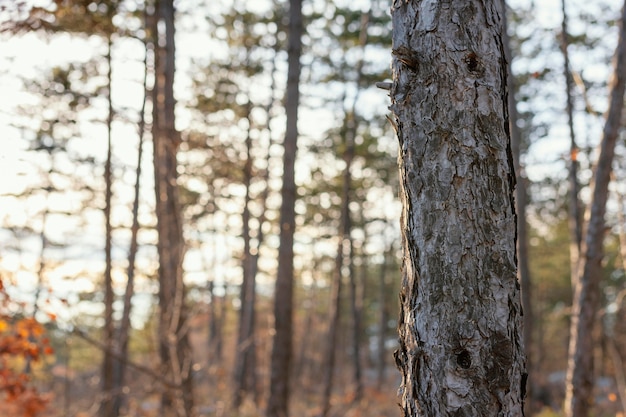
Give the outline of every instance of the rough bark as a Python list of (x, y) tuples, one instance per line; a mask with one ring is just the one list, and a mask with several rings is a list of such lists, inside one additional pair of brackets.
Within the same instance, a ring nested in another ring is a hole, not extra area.
[(586, 227), (583, 231), (580, 262), (577, 268), (579, 275), (576, 284), (573, 303), (570, 336), (568, 367), (566, 382), (566, 394), (564, 410), (567, 417), (585, 417), (589, 415), (593, 405), (594, 372), (593, 355), (594, 342), (593, 337), (594, 324), (599, 303), (605, 228), (604, 218), (614, 152), (620, 126), (626, 80), (626, 3), (622, 10), (621, 22), (614, 71), (610, 86), (609, 106), (600, 146), (600, 151), (592, 180), (591, 202), (586, 217)]
[[(175, 51), (174, 38), (174, 11), (173, 0), (161, 0), (156, 2), (153, 35), (157, 37), (154, 42), (155, 76), (152, 99), (153, 109), (153, 155), (155, 174), (155, 182), (159, 264), (159, 352), (164, 376), (172, 382), (175, 387), (164, 390), (161, 400), (161, 415), (167, 417), (173, 416), (180, 417), (192, 415), (193, 405), (193, 390), (191, 370), (192, 357), (188, 337), (186, 322), (185, 290), (183, 281), (182, 266), (184, 247), (177, 183), (177, 152), (181, 137), (175, 128), (174, 108), (175, 102), (173, 91)], [(164, 33), (159, 32), (159, 22), (163, 22)]]
[(302, 0), (290, 0), (289, 17), (287, 86), (285, 103), (286, 115), (286, 129), (284, 141), (282, 199), (280, 211), (280, 225), (278, 267), (275, 291), (274, 309), (275, 331), (271, 356), (270, 383), (270, 392), (267, 409), (267, 417), (288, 417), (288, 412), (291, 361), (292, 353), (293, 267), (293, 243), (295, 224), (295, 210), (296, 190), (294, 169), (297, 147), (298, 131), (297, 127), (299, 96), (300, 59), (302, 47), (301, 39), (303, 30), (302, 11)]
[[(532, 370), (532, 336), (533, 332), (532, 287), (529, 259), (528, 241), (527, 208), (528, 202), (527, 179), (521, 161), (522, 135), (520, 129), (517, 125), (518, 119), (517, 105), (515, 97), (515, 80), (511, 71), (511, 65), (512, 57), (510, 49), (510, 41), (507, 31), (506, 12), (503, 16), (503, 41), (504, 49), (508, 63), (507, 67), (508, 83), (508, 103), (511, 147), (516, 178), (515, 196), (517, 219), (517, 240), (518, 276), (521, 286), (521, 292), (523, 312), (523, 339), (524, 343), (527, 369), (531, 379), (533, 375)], [(525, 410), (525, 416), (530, 416), (532, 411), (528, 406)], [(528, 396), (532, 395), (532, 381), (529, 382)]]
[(396, 0), (392, 4), (393, 46), (391, 101), (399, 143), (399, 157), (403, 210), (401, 223), (404, 257), (399, 325), (400, 347), (394, 356), (402, 374), (401, 405), (405, 416), (522, 416), (525, 386), (520, 290), (516, 275), (516, 221), (513, 197), (514, 177), (510, 145), (507, 105), (507, 66), (503, 50), (501, 2), (473, 0), (443, 3), (427, 0), (411, 2)]

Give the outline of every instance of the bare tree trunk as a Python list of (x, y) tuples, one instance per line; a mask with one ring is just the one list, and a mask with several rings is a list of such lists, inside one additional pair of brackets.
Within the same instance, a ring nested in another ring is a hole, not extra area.
[(344, 173), (346, 213), (347, 223), (344, 227), (344, 235), (349, 241), (348, 266), (349, 276), (351, 313), (353, 322), (352, 331), (352, 351), (355, 389), (354, 402), (358, 401), (362, 398), (363, 392), (361, 349), (361, 304), (358, 296), (357, 279), (354, 267), (354, 249), (351, 234), (352, 224), (349, 207), (351, 199), (351, 168), (355, 155), (355, 140), (358, 125), (357, 116), (357, 104), (363, 77), (363, 57), (368, 38), (367, 34), (371, 11), (361, 13), (361, 19), (359, 37), (359, 46), (361, 50), (361, 59), (357, 62), (356, 73), (356, 92), (349, 112), (346, 119), (346, 148), (344, 156), (346, 167)]
[[(224, 304), (223, 297), (218, 297), (216, 289), (216, 281), (218, 273), (218, 261), (214, 256), (210, 265), (203, 256), (203, 264), (204, 268), (207, 272), (212, 270), (212, 277), (209, 278), (207, 284), (207, 290), (210, 296), (208, 327), (208, 360), (211, 365), (216, 365), (222, 362), (221, 351), (222, 339), (221, 322), (222, 318), (220, 317), (221, 311), (220, 306)], [(213, 239), (212, 244), (208, 252), (215, 254), (218, 246), (217, 239)], [(211, 231), (215, 232), (215, 228)]]
[[(361, 313), (359, 296), (358, 291), (357, 276), (354, 265), (354, 243), (352, 237), (350, 236), (351, 230), (348, 230), (348, 236), (349, 252), (347, 258), (348, 262), (349, 288), (350, 305), (352, 320), (352, 351), (353, 375), (355, 387), (354, 394), (354, 402), (358, 402), (362, 398), (363, 390), (362, 371), (361, 348), (360, 344), (361, 340)], [(354, 141), (349, 146), (350, 150), (347, 152), (353, 154), (349, 158), (352, 160), (354, 156)], [(348, 208), (348, 220), (351, 226), (350, 214)], [(348, 195), (347, 204), (351, 201)], [(351, 175), (348, 170), (347, 176)], [(351, 188), (349, 181), (348, 188)]]
[(566, 381), (566, 393), (564, 410), (566, 417), (585, 417), (589, 415), (593, 404), (594, 371), (593, 356), (593, 330), (600, 297), (600, 283), (602, 270), (603, 246), (605, 231), (604, 218), (615, 146), (620, 126), (626, 80), (626, 3), (622, 9), (621, 24), (614, 71), (610, 86), (610, 101), (600, 146), (600, 152), (592, 181), (592, 197), (586, 218), (588, 218), (582, 241), (580, 263), (577, 268), (579, 272), (574, 295), (570, 333), (568, 369)]
[(395, 0), (392, 5), (393, 45), (391, 100), (399, 142), (404, 260), (399, 324), (400, 346), (395, 360), (402, 373), (401, 404), (405, 416), (523, 416), (525, 383), (520, 292), (516, 269), (516, 220), (513, 194), (515, 181), (509, 138), (507, 103), (507, 68), (502, 39), (502, 1), (476, 1), (442, 3), (425, 0), (413, 2)]
[(280, 214), (280, 242), (278, 258), (278, 267), (275, 291), (274, 310), (275, 330), (271, 358), (270, 392), (267, 409), (267, 417), (288, 417), (288, 413), (291, 362), (292, 354), (293, 264), (293, 243), (295, 224), (295, 202), (296, 198), (295, 171), (298, 131), (297, 127), (299, 95), (300, 59), (302, 47), (301, 39), (303, 30), (302, 11), (302, 0), (290, 0), (289, 19), (287, 88), (285, 104), (286, 112), (286, 129), (284, 143), (282, 199)]
[(145, 109), (147, 94), (147, 49), (144, 61), (144, 76), (143, 81), (144, 93), (144, 97), (139, 114), (140, 118), (138, 129), (137, 165), (135, 170), (136, 176), (134, 188), (134, 197), (132, 209), (132, 219), (130, 244), (128, 256), (127, 281), (123, 299), (122, 317), (121, 317), (115, 340), (117, 350), (119, 355), (125, 359), (114, 361), (113, 380), (113, 389), (116, 394), (113, 400), (113, 416), (119, 416), (125, 397), (123, 394), (126, 374), (126, 366), (125, 364), (128, 360), (128, 344), (130, 331), (131, 327), (130, 316), (132, 308), (132, 299), (134, 292), (135, 262), (138, 249), (138, 244), (139, 220), (138, 215), (140, 196), (141, 175), (142, 171), (141, 166), (143, 154), (143, 144), (145, 129)]
[[(329, 319), (325, 361), (324, 366), (322, 406), (322, 411), (321, 415), (325, 417), (329, 415), (333, 384), (333, 377), (335, 368), (336, 348), (339, 330), (340, 321), (342, 284), (342, 270), (344, 266), (344, 251), (348, 251), (349, 241), (349, 237), (342, 235), (339, 242), (336, 255), (329, 307)], [(347, 206), (346, 201), (342, 201), (342, 223), (348, 222), (345, 212)], [(346, 226), (341, 226), (344, 231)]]
[(241, 405), (244, 395), (253, 390), (255, 402), (259, 405), (260, 401), (257, 378), (256, 343), (255, 335), (256, 323), (255, 313), (256, 295), (256, 278), (258, 271), (258, 262), (260, 250), (264, 240), (264, 234), (263, 230), (266, 220), (267, 199), (269, 195), (269, 182), (272, 136), (270, 111), (274, 104), (273, 95), (275, 88), (275, 76), (276, 62), (272, 59), (271, 80), (270, 90), (273, 92), (265, 109), (267, 116), (267, 123), (266, 128), (269, 134), (270, 142), (268, 146), (266, 160), (266, 168), (262, 176), (265, 186), (260, 196), (261, 213), (258, 218), (258, 226), (256, 232), (256, 248), (252, 248), (251, 244), (250, 217), (250, 204), (252, 200), (250, 193), (250, 187), (254, 176), (253, 171), (252, 138), (251, 134), (252, 122), (251, 117), (252, 104), (248, 103), (245, 116), (248, 120), (248, 130), (246, 140), (247, 157), (244, 169), (244, 185), (246, 189), (244, 208), (242, 215), (244, 247), (244, 257), (242, 266), (243, 274), (243, 279), (240, 296), (242, 301), (239, 335), (235, 368), (235, 382), (234, 405), (236, 409)]
[[(385, 380), (385, 372), (387, 359), (386, 340), (388, 332), (387, 330), (389, 319), (389, 309), (386, 295), (388, 287), (388, 269), (389, 261), (393, 255), (394, 245), (390, 244), (388, 249), (385, 250), (380, 268), (379, 279), (379, 331), (377, 349), (377, 389), (381, 389)], [(383, 229), (383, 237), (385, 232)]]
[(300, 340), (299, 353), (297, 357), (297, 362), (295, 366), (295, 374), (300, 376), (298, 383), (301, 387), (306, 386), (308, 381), (303, 376), (305, 372), (310, 371), (308, 352), (312, 351), (316, 349), (316, 338), (314, 333), (314, 324), (316, 321), (316, 307), (318, 303), (318, 288), (317, 284), (318, 280), (317, 276), (319, 269), (319, 262), (320, 258), (314, 253), (314, 243), (311, 248), (312, 260), (313, 263), (311, 271), (313, 284), (306, 292), (306, 300), (304, 303), (304, 314), (306, 319), (302, 327), (302, 336)]
[[(156, 16), (153, 29), (155, 57), (155, 79), (152, 102), (153, 106), (153, 128), (155, 182), (159, 264), (159, 352), (165, 377), (176, 387), (164, 391), (161, 400), (161, 415), (165, 417), (187, 417), (193, 414), (192, 356), (188, 338), (187, 316), (182, 266), (184, 247), (177, 183), (177, 152), (181, 137), (175, 128), (173, 83), (175, 69), (174, 12), (173, 0), (158, 0), (155, 7)], [(159, 32), (159, 22), (163, 23), (164, 33)]]
[[(518, 276), (521, 286), (521, 295), (523, 311), (523, 336), (526, 360), (526, 367), (532, 381), (533, 376), (532, 347), (533, 322), (532, 293), (532, 283), (529, 262), (528, 233), (526, 209), (528, 204), (527, 181), (521, 162), (521, 152), (522, 138), (520, 129), (517, 125), (518, 120), (517, 103), (515, 97), (515, 80), (511, 71), (512, 58), (510, 48), (510, 41), (507, 30), (506, 12), (503, 16), (503, 45), (508, 63), (507, 67), (508, 83), (508, 99), (509, 121), (511, 141), (511, 147), (516, 178), (515, 196), (517, 217), (517, 240)], [(525, 412), (526, 417), (532, 416), (532, 409), (526, 405)], [(532, 395), (533, 384), (531, 380), (528, 395)], [(503, 0), (503, 11), (507, 5)]]
[[(614, 367), (618, 394), (622, 405), (622, 411), (626, 413), (626, 378), (623, 361), (616, 341), (616, 330), (617, 318), (622, 312), (622, 304), (623, 300), (626, 295), (626, 290), (622, 290), (616, 297), (614, 302), (618, 309), (613, 313), (614, 317), (607, 335), (610, 353)], [(622, 263), (622, 269), (626, 272), (626, 220), (624, 214), (624, 196), (618, 191), (616, 195), (618, 206), (618, 231), (620, 256)], [(611, 180), (616, 182), (615, 174), (613, 171)]]
[(569, 46), (567, 18), (565, 0), (561, 0), (562, 12), (563, 16), (562, 21), (561, 46), (564, 59), (564, 75), (566, 82), (566, 109), (568, 120), (568, 124), (570, 135), (570, 154), (569, 177), (569, 205), (568, 222), (570, 234), (570, 270), (572, 286), (574, 289), (579, 275), (577, 270), (579, 263), (582, 235), (582, 226), (581, 205), (579, 199), (579, 195), (580, 185), (578, 179), (578, 163), (577, 156), (579, 150), (577, 146), (574, 128), (573, 111), (573, 101), (572, 92), (574, 84), (569, 62), (568, 44)]
[[(39, 301), (45, 280), (46, 270), (46, 252), (48, 247), (49, 241), (46, 234), (46, 230), (49, 219), (50, 210), (49, 205), (49, 197), (52, 186), (50, 178), (53, 171), (54, 159), (52, 155), (52, 149), (49, 150), (50, 164), (47, 173), (45, 189), (45, 200), (43, 210), (41, 217), (41, 229), (39, 234), (40, 248), (38, 256), (37, 280), (33, 300), (32, 318), (35, 319), (39, 311)], [(32, 370), (32, 358), (28, 356), (25, 359), (24, 370), (24, 374), (29, 375)], [(34, 338), (32, 334), (28, 339), (34, 342)]]
[(111, 92), (112, 84), (112, 60), (111, 56), (112, 42), (110, 34), (107, 39), (107, 53), (106, 57), (108, 66), (107, 83), (108, 114), (107, 121), (107, 155), (105, 163), (105, 207), (104, 211), (105, 217), (105, 261), (104, 284), (104, 318), (103, 339), (107, 349), (103, 352), (102, 375), (102, 396), (99, 413), (101, 417), (113, 417), (113, 398), (114, 394), (113, 389), (113, 375), (115, 359), (111, 356), (111, 352), (114, 345), (114, 334), (113, 311), (114, 294), (112, 283), (112, 232), (111, 215), (112, 193), (112, 130), (113, 112)]
[(228, 286), (225, 279), (222, 284), (223, 295), (220, 297), (219, 306), (219, 314), (215, 316), (217, 317), (216, 327), (216, 331), (214, 339), (215, 343), (215, 357), (217, 362), (221, 363), (223, 359), (224, 335), (224, 324), (226, 320), (227, 313), (228, 293)]
[(243, 276), (240, 293), (241, 306), (240, 310), (238, 339), (236, 353), (234, 379), (234, 407), (239, 408), (246, 393), (254, 388), (255, 382), (254, 355), (255, 357), (254, 322), (256, 291), (255, 293), (256, 276), (252, 263), (254, 262), (250, 240), (250, 206), (251, 202), (250, 189), (253, 176), (252, 170), (253, 164), (251, 131), (252, 123), (250, 117), (251, 105), (249, 101), (246, 108), (246, 117), (248, 121), (248, 133), (246, 139), (247, 158), (244, 167), (244, 177), (245, 197), (242, 215), (242, 236), (244, 243), (242, 266)]
[[(360, 320), (357, 302), (357, 293), (356, 276), (353, 265), (353, 244), (351, 235), (352, 225), (351, 215), (349, 207), (351, 199), (351, 168), (355, 155), (355, 139), (357, 126), (356, 115), (356, 105), (361, 85), (363, 59), (357, 62), (356, 75), (356, 91), (351, 108), (346, 110), (344, 125), (345, 129), (344, 141), (345, 149), (343, 156), (345, 164), (343, 175), (339, 238), (331, 296), (330, 313), (325, 370), (323, 385), (324, 387), (322, 401), (322, 416), (327, 416), (330, 410), (335, 362), (335, 353), (340, 322), (341, 308), (341, 294), (344, 271), (347, 271), (349, 282), (351, 313), (353, 320), (352, 349), (355, 390), (355, 401), (359, 400), (362, 395), (361, 359), (359, 342), (360, 338)], [(369, 22), (369, 13), (362, 13), (359, 40), (359, 46), (364, 49), (367, 38), (367, 29)]]

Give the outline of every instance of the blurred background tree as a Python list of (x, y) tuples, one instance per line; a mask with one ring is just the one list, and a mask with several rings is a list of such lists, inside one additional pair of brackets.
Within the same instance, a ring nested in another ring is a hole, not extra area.
[[(158, 369), (159, 260), (152, 134), (155, 46), (146, 45), (154, 31), (155, 4), (133, 0), (102, 2), (61, 0), (48, 2), (0, 1), (0, 84), (5, 98), (0, 105), (0, 131), (4, 139), (0, 167), (0, 267), (9, 295), (18, 303), (9, 316), (34, 317), (45, 326), (56, 353), (34, 367), (31, 380), (41, 392), (52, 394), (49, 415), (157, 415), (161, 393), (178, 385)], [(203, 415), (255, 415), (267, 405), (270, 381), (270, 354), (274, 329), (273, 304), (278, 252), (287, 69), (288, 4), (283, 0), (251, 2), (175, 2), (176, 75), (173, 82), (175, 129), (181, 138), (170, 179), (175, 178), (185, 257), (180, 260), (186, 315), (176, 336), (188, 333), (190, 349), (183, 359), (193, 381), (196, 413)], [(388, 2), (375, 0), (358, 2), (304, 1), (298, 132), (294, 247), (293, 358), (290, 408), (292, 413), (386, 415), (396, 414), (398, 374), (393, 365), (399, 279), (399, 215), (396, 140), (387, 116), (388, 96), (374, 85), (389, 79), (391, 21)], [(533, 328), (530, 349), (533, 360), (530, 410), (548, 416), (562, 408), (572, 296), (568, 223), (571, 156), (561, 6), (521, 0), (509, 2), (507, 10), (518, 126), (520, 178), (528, 190), (527, 221)], [(576, 134), (580, 206), (589, 204), (593, 163), (606, 109), (611, 58), (617, 43), (618, 4), (613, 1), (566, 1), (572, 123)], [(617, 387), (621, 367), (615, 360), (626, 356), (626, 332), (621, 293), (625, 278), (618, 235), (619, 199), (623, 199), (624, 148), (618, 140), (606, 220), (605, 252), (600, 300), (601, 328), (596, 329), (596, 415), (612, 415), (621, 410)], [(107, 371), (113, 366), (125, 375), (111, 384)], [(335, 318), (336, 341), (329, 344), (330, 316)], [(608, 334), (618, 356), (609, 353)], [(330, 373), (330, 351), (336, 356)], [(342, 284), (339, 296), (331, 289)]]

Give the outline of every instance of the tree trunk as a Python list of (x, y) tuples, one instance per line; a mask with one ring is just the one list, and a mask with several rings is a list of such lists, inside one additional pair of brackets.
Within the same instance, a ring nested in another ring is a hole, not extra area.
[[(616, 318), (622, 314), (622, 304), (624, 296), (626, 296), (626, 290), (621, 290), (615, 298), (614, 302), (618, 309), (613, 313), (614, 317), (608, 332), (608, 337), (609, 349), (614, 367), (618, 394), (622, 405), (622, 412), (626, 412), (626, 377), (623, 362), (616, 340), (616, 325), (618, 321)], [(622, 264), (622, 269), (626, 271), (626, 222), (624, 214), (624, 196), (618, 191), (616, 195), (618, 206), (618, 226), (619, 248), (620, 256)], [(613, 171), (611, 180), (616, 182), (615, 174)]]
[[(161, 415), (167, 417), (174, 416), (178, 417), (191, 416), (193, 408), (192, 359), (186, 324), (185, 290), (183, 281), (182, 266), (184, 247), (177, 184), (177, 152), (180, 141), (180, 134), (175, 129), (173, 84), (175, 67), (174, 22), (174, 11), (173, 0), (159, 0), (155, 7), (156, 17), (153, 28), (155, 55), (155, 82), (153, 90), (153, 129), (155, 182), (159, 264), (159, 350), (164, 375), (176, 388), (168, 388), (161, 396)], [(159, 33), (159, 22), (163, 22), (164, 33)]]
[[(349, 207), (351, 196), (352, 181), (351, 168), (355, 155), (355, 141), (358, 126), (357, 115), (357, 104), (360, 93), (363, 76), (363, 59), (368, 38), (367, 34), (371, 11), (362, 12), (359, 35), (359, 47), (361, 51), (361, 59), (357, 62), (356, 71), (356, 92), (350, 109), (346, 119), (346, 133), (345, 137), (346, 147), (344, 158), (346, 165), (344, 173), (344, 190), (346, 223), (344, 225), (344, 238), (348, 238), (349, 245), (348, 262), (351, 314), (353, 323), (352, 328), (352, 354), (355, 389), (354, 402), (358, 401), (362, 398), (363, 390), (361, 350), (361, 310), (362, 304), (359, 298), (356, 272), (354, 268), (354, 247), (351, 235), (352, 223)], [(365, 280), (361, 285), (365, 286)]]
[(252, 139), (251, 135), (252, 121), (250, 115), (252, 106), (249, 101), (246, 108), (246, 118), (248, 122), (248, 133), (245, 141), (247, 153), (247, 157), (244, 167), (244, 177), (245, 197), (242, 215), (242, 236), (244, 243), (242, 266), (243, 277), (240, 292), (241, 307), (240, 311), (238, 339), (236, 353), (234, 379), (235, 384), (234, 391), (234, 407), (239, 408), (246, 393), (254, 389), (255, 381), (254, 375), (255, 371), (254, 357), (255, 353), (254, 328), (255, 304), (256, 294), (255, 290), (256, 278), (256, 272), (253, 264), (254, 256), (251, 250), (250, 219), (250, 206), (251, 202), (250, 189), (253, 173)]
[(107, 43), (108, 48), (106, 57), (108, 66), (107, 79), (107, 96), (108, 106), (107, 129), (107, 154), (104, 173), (105, 181), (105, 261), (104, 284), (104, 317), (103, 340), (107, 349), (103, 352), (102, 375), (102, 398), (99, 411), (100, 417), (113, 417), (113, 398), (116, 394), (113, 389), (114, 369), (115, 360), (111, 354), (114, 346), (114, 334), (113, 311), (114, 294), (112, 283), (112, 232), (111, 215), (112, 193), (112, 128), (113, 112), (111, 92), (112, 82), (112, 60), (111, 56), (112, 42), (111, 36), (108, 36)]
[(565, 417), (588, 417), (593, 404), (594, 371), (593, 360), (593, 332), (600, 296), (600, 282), (602, 271), (603, 243), (605, 232), (604, 218), (615, 146), (620, 126), (626, 80), (626, 3), (622, 10), (621, 24), (614, 71), (610, 86), (610, 98), (606, 121), (600, 146), (600, 152), (592, 181), (592, 196), (587, 216), (588, 220), (583, 235), (580, 260), (577, 268), (579, 275), (576, 284), (573, 303), (570, 336), (568, 368), (566, 382)]
[[(390, 244), (388, 249), (385, 250), (380, 268), (379, 279), (379, 333), (377, 342), (377, 389), (380, 390), (385, 382), (385, 372), (387, 360), (387, 352), (385, 344), (388, 332), (389, 313), (389, 309), (387, 301), (388, 277), (388, 269), (389, 263), (394, 251), (394, 245)], [(385, 233), (385, 229), (383, 229), (383, 238)]]
[[(329, 306), (329, 319), (325, 361), (324, 366), (324, 374), (322, 384), (323, 388), (322, 405), (322, 411), (321, 415), (325, 417), (329, 415), (333, 384), (333, 377), (335, 368), (336, 348), (339, 330), (340, 319), (342, 284), (342, 272), (344, 261), (344, 248), (349, 245), (348, 238), (342, 235), (338, 245), (331, 289), (331, 294)], [(345, 215), (342, 207), (342, 220)], [(343, 205), (347, 206), (344, 201)]]
[[(533, 313), (531, 300), (532, 286), (529, 262), (528, 233), (526, 209), (528, 204), (527, 179), (521, 163), (522, 143), (522, 137), (520, 129), (517, 125), (518, 118), (517, 105), (515, 97), (515, 80), (511, 71), (512, 58), (510, 48), (510, 41), (507, 31), (507, 23), (506, 14), (503, 14), (503, 41), (504, 49), (508, 63), (507, 67), (508, 83), (508, 98), (509, 122), (511, 137), (511, 147), (516, 178), (516, 188), (515, 192), (517, 219), (517, 240), (518, 276), (521, 286), (521, 292), (523, 312), (523, 339), (524, 343), (527, 369), (532, 380), (532, 355)], [(530, 407), (526, 407), (524, 414), (528, 417), (533, 413)], [(530, 382), (528, 395), (530, 396), (533, 384)], [(505, 7), (505, 1), (502, 6)]]
[(286, 129), (284, 142), (282, 200), (280, 211), (280, 239), (278, 259), (278, 267), (275, 291), (274, 309), (275, 331), (271, 356), (270, 383), (270, 392), (267, 409), (267, 417), (285, 417), (289, 415), (288, 410), (292, 348), (293, 265), (293, 241), (295, 225), (295, 209), (296, 191), (294, 170), (298, 133), (297, 127), (299, 96), (300, 59), (302, 47), (301, 39), (303, 30), (302, 13), (302, 0), (290, 0), (288, 46), (288, 63), (287, 86), (285, 105), (286, 111)]
[(145, 129), (145, 109), (147, 94), (147, 49), (144, 61), (144, 74), (143, 78), (144, 96), (139, 114), (140, 120), (138, 127), (138, 134), (139, 138), (137, 150), (137, 163), (135, 171), (136, 175), (134, 190), (134, 197), (132, 209), (132, 215), (131, 236), (128, 256), (127, 281), (123, 299), (123, 303), (122, 316), (117, 330), (116, 343), (117, 351), (122, 359), (114, 362), (113, 381), (113, 388), (116, 393), (113, 406), (113, 416), (119, 416), (125, 397), (123, 394), (126, 374), (126, 363), (128, 360), (128, 344), (131, 327), (130, 316), (132, 308), (132, 299), (134, 292), (135, 261), (138, 250), (138, 242), (139, 222), (138, 213), (140, 200), (141, 168), (143, 153), (143, 144)]
[[(350, 225), (350, 230), (346, 230), (349, 248), (347, 259), (347, 263), (349, 283), (349, 293), (352, 323), (352, 351), (353, 375), (355, 387), (354, 392), (354, 401), (357, 402), (362, 398), (363, 390), (361, 355), (361, 305), (358, 292), (357, 275), (354, 266), (354, 260), (355, 256), (354, 249), (354, 243), (351, 234), (352, 223), (349, 212), (349, 207), (347, 207), (348, 222)], [(354, 157), (354, 142), (352, 138), (352, 143), (348, 144), (347, 156), (351, 161)], [(346, 181), (348, 181), (347, 198), (346, 205), (349, 205), (350, 184), (351, 179), (349, 169), (346, 172)]]
[(269, 182), (272, 136), (270, 112), (274, 102), (273, 95), (275, 88), (275, 75), (276, 63), (275, 58), (272, 63), (270, 88), (272, 95), (265, 109), (267, 116), (267, 122), (266, 127), (270, 141), (268, 145), (266, 159), (266, 168), (261, 177), (265, 184), (258, 203), (261, 209), (256, 232), (256, 247), (252, 248), (251, 244), (250, 217), (250, 204), (252, 200), (250, 193), (251, 182), (254, 176), (253, 169), (252, 137), (251, 132), (253, 122), (251, 118), (252, 103), (248, 103), (245, 116), (248, 121), (248, 130), (246, 140), (247, 159), (244, 168), (245, 201), (242, 216), (244, 245), (243, 276), (241, 295), (242, 304), (241, 308), (239, 336), (237, 352), (238, 358), (235, 367), (235, 383), (234, 404), (236, 408), (240, 406), (243, 399), (243, 395), (253, 390), (255, 403), (259, 404), (260, 402), (256, 370), (257, 369), (255, 332), (256, 328), (255, 308), (256, 300), (256, 279), (258, 271), (259, 254), (264, 240), (264, 234), (263, 230), (266, 220), (267, 199), (270, 191)]
[(561, 0), (562, 12), (562, 21), (561, 48), (564, 59), (564, 75), (566, 83), (566, 108), (570, 138), (569, 192), (569, 204), (568, 223), (570, 234), (570, 270), (572, 287), (575, 288), (577, 279), (582, 236), (582, 217), (580, 213), (581, 209), (579, 198), (580, 185), (578, 179), (578, 159), (577, 161), (578, 150), (574, 128), (573, 113), (573, 99), (572, 95), (573, 83), (573, 77), (570, 69), (568, 47), (569, 44), (567, 18), (565, 0)]
[(403, 210), (401, 223), (404, 258), (399, 325), (400, 347), (394, 356), (402, 373), (401, 404), (405, 416), (522, 416), (525, 386), (520, 290), (516, 275), (516, 223), (513, 190), (515, 180), (509, 138), (507, 103), (507, 66), (503, 50), (501, 2), (469, 0), (464, 2), (441, 3), (427, 0), (412, 2), (395, 0), (392, 7), (393, 47), (391, 99), (399, 143), (399, 156)]
[[(313, 282), (306, 292), (306, 299), (303, 304), (305, 309), (303, 313), (306, 318), (302, 328), (302, 336), (300, 340), (299, 352), (297, 356), (297, 361), (295, 367), (295, 374), (300, 376), (297, 382), (301, 388), (309, 385), (311, 374), (311, 369), (309, 352), (316, 350), (316, 342), (320, 339), (315, 337), (316, 311), (316, 307), (318, 304), (318, 275), (320, 267), (320, 257), (316, 256), (315, 249), (315, 244), (311, 244), (312, 263), (311, 275)], [(308, 375), (308, 380), (304, 375)]]

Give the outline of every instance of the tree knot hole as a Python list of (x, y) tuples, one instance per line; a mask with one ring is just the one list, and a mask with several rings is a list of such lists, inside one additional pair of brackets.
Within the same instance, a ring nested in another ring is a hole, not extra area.
[(465, 56), (464, 61), (466, 65), (468, 70), (471, 72), (475, 72), (477, 71), (479, 66), (479, 62), (478, 58), (475, 53), (471, 52)]
[(456, 354), (456, 357), (457, 365), (464, 369), (469, 369), (471, 366), (471, 357), (470, 353), (466, 350), (465, 349), (460, 352)]

